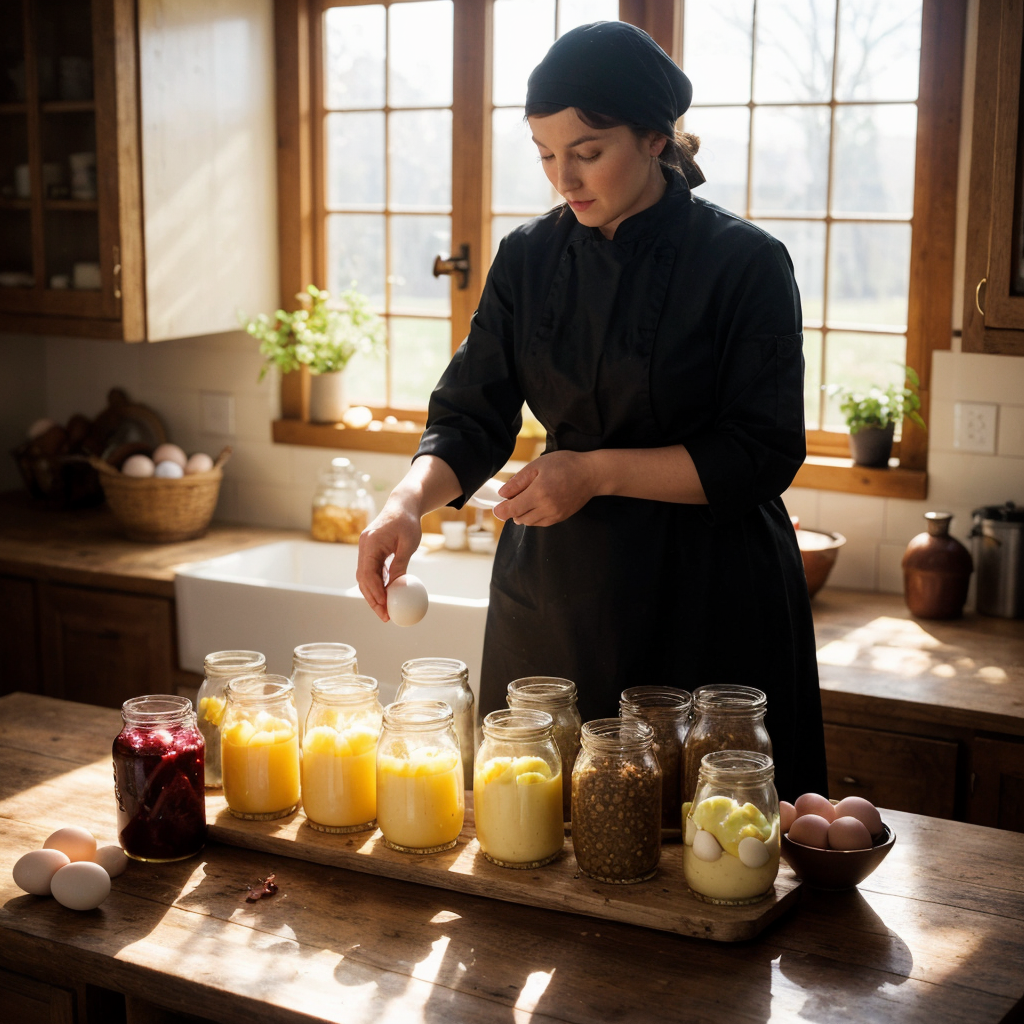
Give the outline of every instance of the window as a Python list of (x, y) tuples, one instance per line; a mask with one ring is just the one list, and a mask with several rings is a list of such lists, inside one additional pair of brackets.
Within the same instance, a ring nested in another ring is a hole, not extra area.
[[(803, 293), (808, 371), (805, 400), (810, 452), (826, 458), (805, 468), (798, 484), (923, 497), (926, 441), (922, 432), (907, 428), (898, 447), (902, 474), (850, 473), (842, 420), (820, 385), (895, 380), (904, 361), (919, 370), (926, 414), (931, 349), (949, 346), (963, 11), (959, 0), (590, 0), (278, 0), (279, 65), (294, 67), (295, 87), (282, 89), (280, 118), (294, 115), (300, 125), (282, 147), (282, 219), (285, 295), (301, 286), (301, 270), (337, 291), (355, 280), (389, 320), (389, 349), (386, 361), (352, 366), (349, 394), (378, 413), (421, 422), (431, 386), (466, 331), (497, 241), (515, 225), (549, 208), (556, 199), (537, 166), (522, 112), (526, 78), (555, 37), (578, 23), (621, 16), (642, 25), (678, 57), (695, 84), (695, 101), (682, 126), (703, 138), (699, 159), (708, 177), (699, 194), (757, 222), (787, 243)], [(471, 269), (464, 289), (456, 279), (431, 276), (433, 257), (468, 245)], [(302, 397), (298, 381), (287, 382), (282, 395), (286, 418), (301, 419)], [(336, 432), (317, 443), (339, 445)], [(274, 436), (296, 440), (284, 427)]]

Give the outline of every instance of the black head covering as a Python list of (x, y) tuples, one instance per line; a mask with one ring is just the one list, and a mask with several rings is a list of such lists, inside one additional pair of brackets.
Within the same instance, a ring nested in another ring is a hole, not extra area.
[(673, 137), (677, 119), (689, 108), (693, 88), (686, 75), (645, 31), (623, 22), (596, 22), (572, 29), (555, 42), (528, 79), (527, 110), (535, 103), (551, 103), (610, 116)]

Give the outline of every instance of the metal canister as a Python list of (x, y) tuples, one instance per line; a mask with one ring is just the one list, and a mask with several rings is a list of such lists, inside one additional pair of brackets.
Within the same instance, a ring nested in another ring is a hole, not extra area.
[(974, 510), (972, 532), (974, 559), (976, 571), (976, 608), (979, 613), (1008, 618), (1024, 618), (1024, 514), (1024, 509), (1008, 502), (1001, 506), (986, 506)]

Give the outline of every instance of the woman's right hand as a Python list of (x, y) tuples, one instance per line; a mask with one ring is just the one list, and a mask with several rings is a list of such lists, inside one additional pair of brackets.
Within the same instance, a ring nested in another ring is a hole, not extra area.
[(388, 622), (387, 602), (383, 576), (387, 559), (394, 556), (388, 570), (389, 581), (405, 573), (411, 556), (420, 544), (422, 533), (418, 508), (410, 501), (405, 501), (393, 494), (385, 504), (381, 512), (360, 536), (356, 578), (362, 595), (381, 621)]

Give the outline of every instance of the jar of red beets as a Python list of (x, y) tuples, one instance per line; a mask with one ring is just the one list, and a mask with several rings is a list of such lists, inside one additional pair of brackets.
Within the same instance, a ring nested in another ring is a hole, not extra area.
[(189, 698), (172, 695), (151, 695), (130, 699), (122, 705), (123, 729), (115, 739), (112, 747), (119, 842), (128, 856), (140, 861), (163, 862), (185, 859), (198, 852), (205, 844), (206, 830), (204, 772), (204, 744)]

